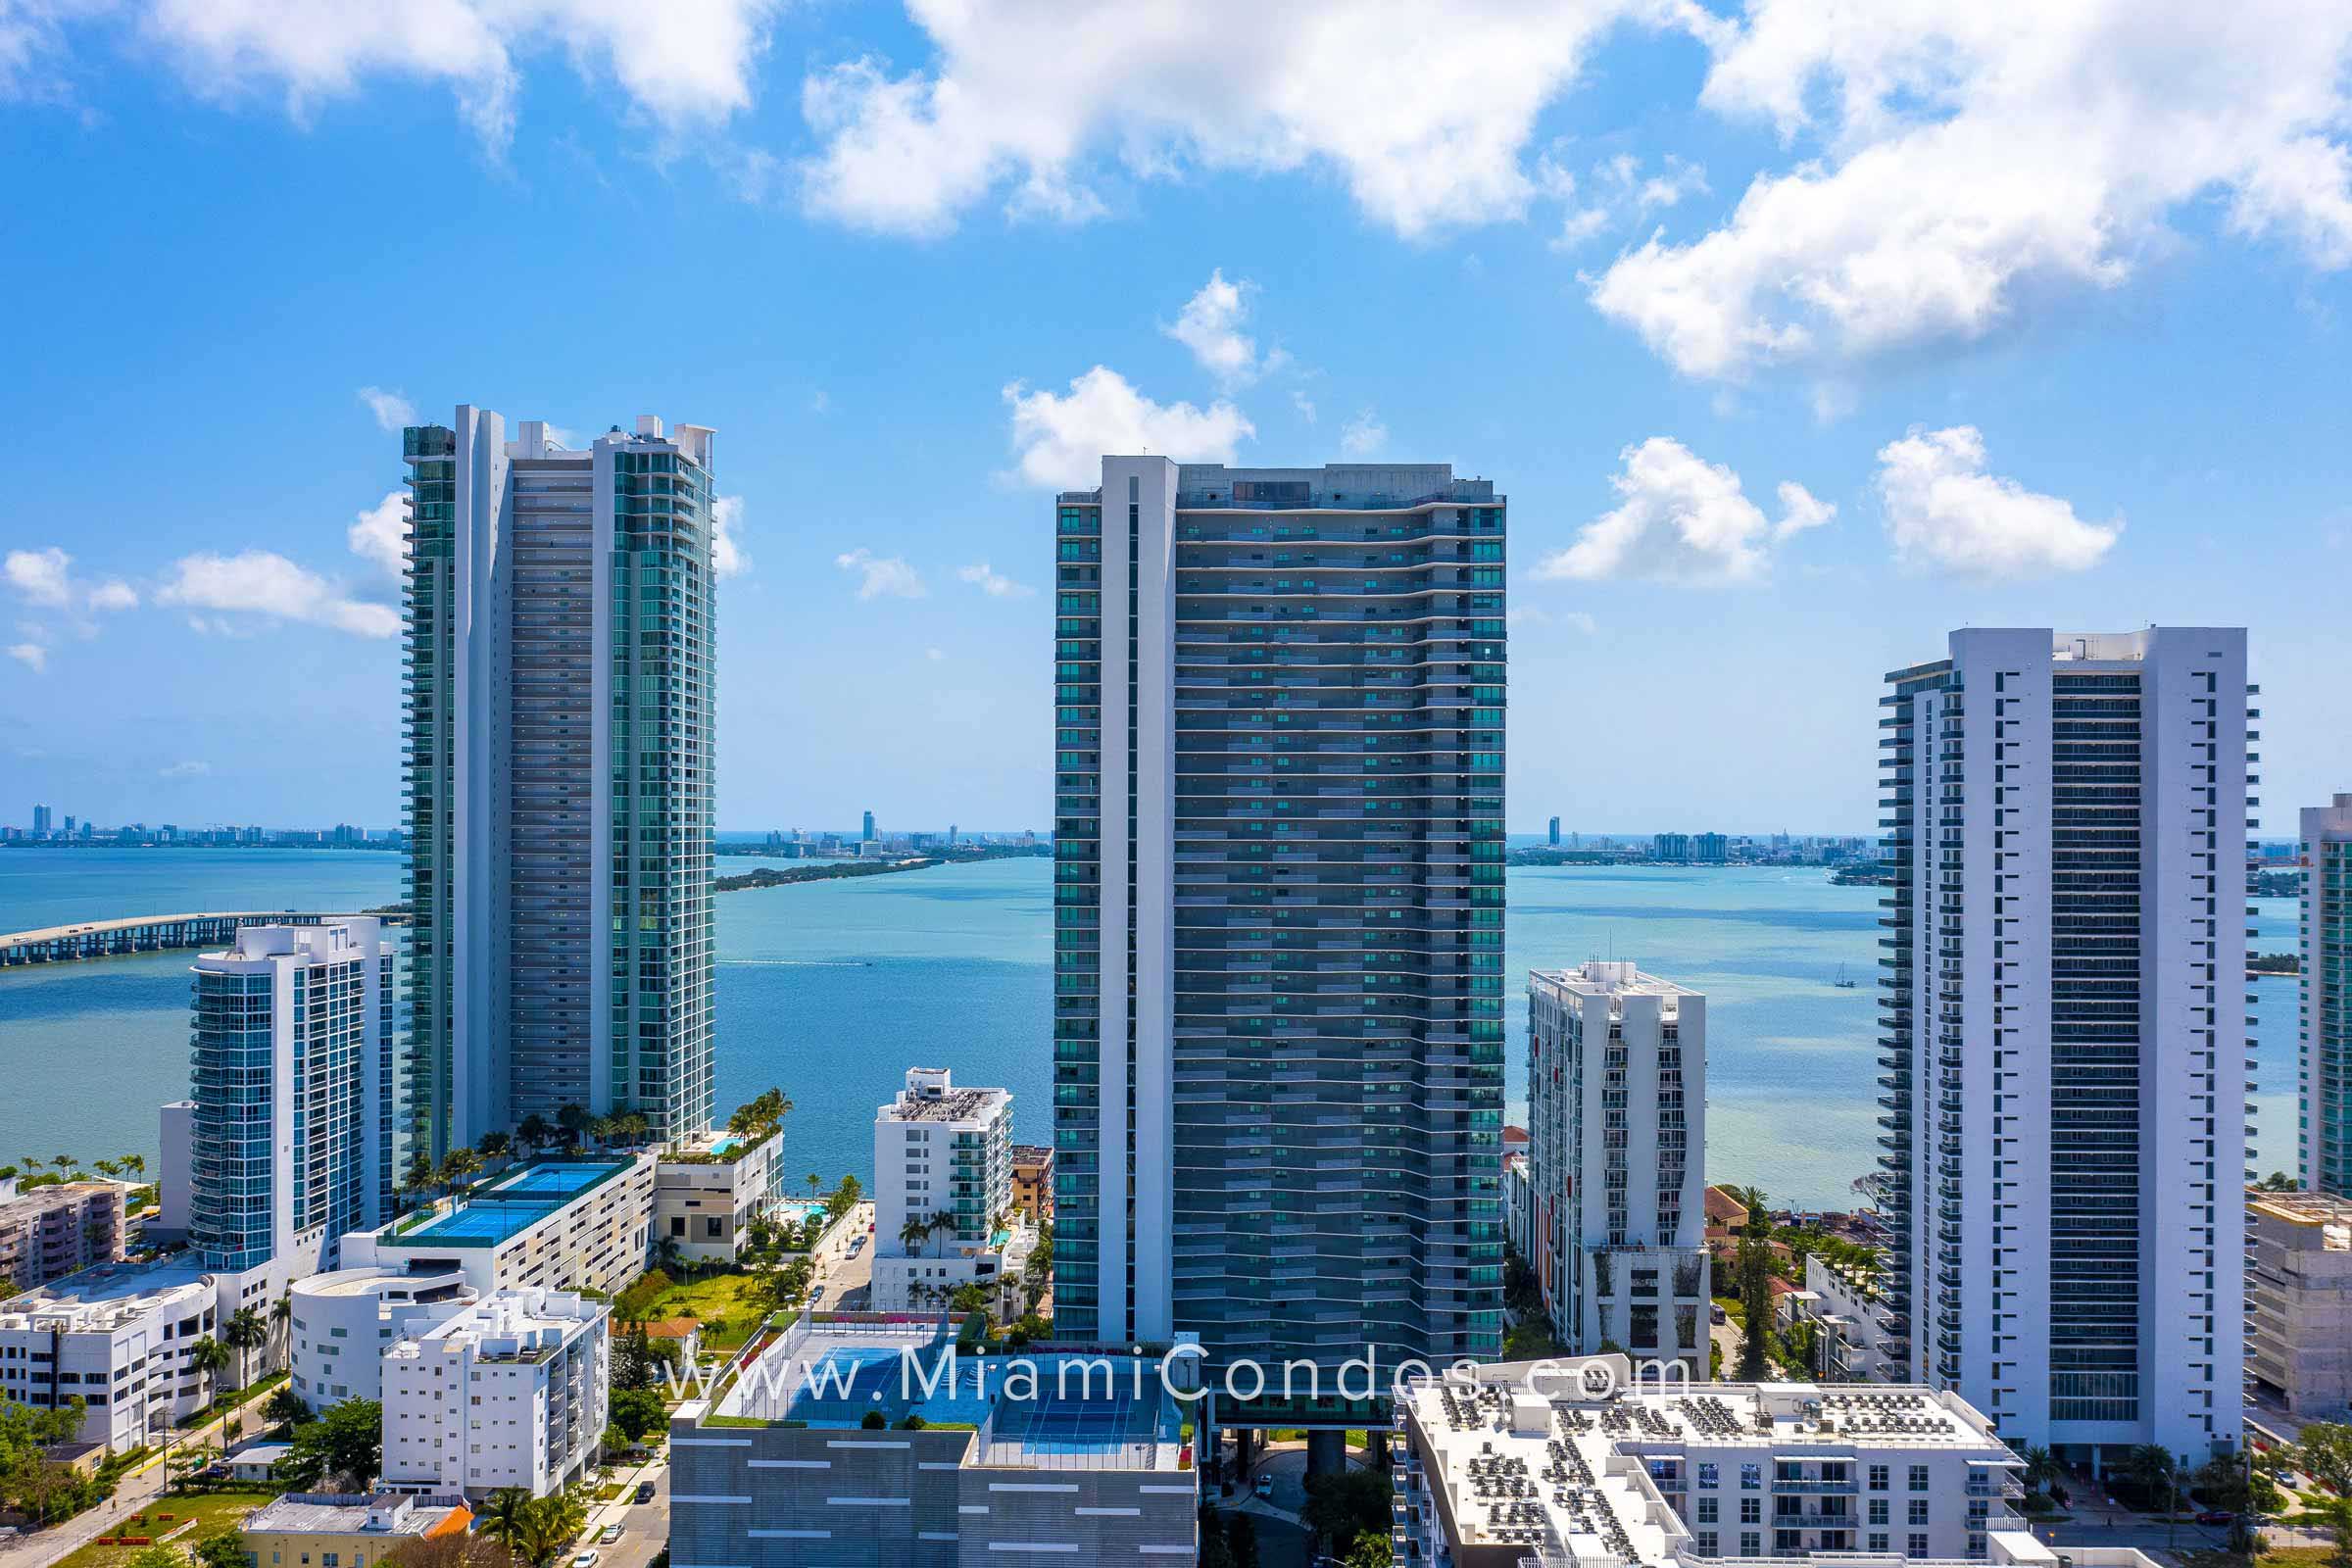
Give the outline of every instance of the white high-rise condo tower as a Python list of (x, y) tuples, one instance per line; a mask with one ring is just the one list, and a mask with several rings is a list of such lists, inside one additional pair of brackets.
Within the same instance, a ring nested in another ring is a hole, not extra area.
[(1631, 961), (1591, 961), (1572, 971), (1533, 971), (1529, 977), (1530, 1138), (1528, 1155), (1530, 1259), (1556, 1337), (1575, 1354), (1596, 1354), (1606, 1345), (1620, 1348), (1639, 1364), (1680, 1362), (1687, 1377), (1708, 1376), (1710, 1288), (1703, 1200), (1706, 1012), (1704, 996), (1639, 970)]
[(452, 426), (411, 426), (403, 439), (413, 488), (407, 647), (412, 1079), (419, 1149), (434, 1156), (535, 1114), (552, 1121), (568, 1105), (596, 1115), (642, 1113), (655, 1136), (675, 1141), (709, 1128), (711, 1111), (713, 622), (711, 429), (644, 417), (570, 451), (533, 420), (511, 442), (499, 414), (460, 405)]
[(1903, 1365), (1886, 1373), (1955, 1390), (2014, 1443), (2049, 1446), (2070, 1459), (2152, 1443), (2197, 1461), (2240, 1438), (2246, 1086), (2244, 874), (2250, 808), (2245, 633), (2237, 628), (2164, 627), (2111, 635), (1991, 628), (1951, 633), (1948, 658), (1889, 673), (1881, 725), (1885, 855), (1893, 882), (1884, 958), (1881, 1204), (1891, 1229), (1886, 1325)]
[(2352, 794), (2336, 794), (2328, 807), (2305, 808), (2300, 814), (2300, 855), (2304, 876), (2301, 921), (2300, 984), (2301, 1176), (2308, 1189), (2352, 1198)]

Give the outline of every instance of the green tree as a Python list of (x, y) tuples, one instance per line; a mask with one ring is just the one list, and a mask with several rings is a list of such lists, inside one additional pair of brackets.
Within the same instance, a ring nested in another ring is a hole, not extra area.
[(845, 1176), (828, 1200), (826, 1205), (829, 1218), (837, 1219), (850, 1212), (862, 1199), (862, 1189), (859, 1180), (854, 1174)]
[(577, 1104), (567, 1104), (561, 1107), (556, 1121), (569, 1143), (578, 1144), (593, 1121), (591, 1114), (583, 1107)]
[(2178, 1494), (2181, 1474), (2180, 1464), (2172, 1452), (2159, 1445), (2136, 1445), (2128, 1451), (2125, 1461), (2125, 1472), (2153, 1506), (2161, 1497), (2167, 1514), (2168, 1549), (2177, 1525)]
[(213, 1531), (196, 1540), (192, 1553), (197, 1568), (247, 1568), (248, 1560), (240, 1532), (234, 1528), (224, 1527)]
[(2291, 1466), (2302, 1470), (2339, 1496), (2352, 1497), (2352, 1426), (2323, 1422), (2306, 1425), (2291, 1452)]
[(220, 1373), (229, 1366), (233, 1358), (230, 1349), (218, 1340), (208, 1336), (200, 1340), (188, 1349), (185, 1365), (202, 1374), (207, 1379), (208, 1398), (218, 1398), (220, 1391)]
[(237, 1308), (221, 1327), (220, 1339), (236, 1353), (239, 1386), (252, 1382), (246, 1353), (269, 1343), (270, 1332), (260, 1309), (248, 1305)]
[(271, 1394), (264, 1406), (264, 1418), (273, 1423), (295, 1424), (309, 1419), (309, 1407), (290, 1386), (281, 1386)]
[(1348, 1568), (1391, 1568), (1395, 1560), (1391, 1541), (1387, 1535), (1368, 1533), (1359, 1537), (1345, 1560)]
[(187, 1559), (175, 1545), (160, 1543), (136, 1549), (125, 1561), (124, 1568), (186, 1568)]
[(332, 1490), (355, 1492), (365, 1490), (381, 1470), (381, 1405), (373, 1401), (350, 1398), (329, 1407), (317, 1420), (297, 1426), (287, 1457), (280, 1461), (279, 1474), (301, 1490), (316, 1490), (323, 1479), (336, 1483)]
[(662, 1395), (652, 1389), (615, 1389), (610, 1398), (610, 1420), (631, 1443), (661, 1428), (668, 1417)]
[(1346, 1558), (1361, 1536), (1376, 1535), (1386, 1544), (1395, 1487), (1385, 1471), (1353, 1470), (1311, 1477), (1306, 1482), (1307, 1500), (1301, 1511), (1301, 1522), (1327, 1543), (1331, 1553)]
[(524, 1527), (528, 1504), (533, 1500), (530, 1493), (523, 1488), (509, 1487), (494, 1492), (476, 1511), (479, 1517), (477, 1528), (479, 1534), (499, 1543), (512, 1552), (518, 1551), (517, 1541)]
[(1199, 1509), (1199, 1533), (1200, 1546), (1197, 1568), (1237, 1568), (1229, 1547), (1224, 1518), (1211, 1506), (1204, 1504)]
[(494, 1130), (484, 1135), (475, 1146), (477, 1153), (485, 1161), (506, 1157), (514, 1150), (514, 1138), (506, 1132)]
[(1236, 1568), (1259, 1568), (1260, 1554), (1253, 1521), (1249, 1514), (1237, 1511), (1226, 1516), (1224, 1535), (1226, 1547)]
[(482, 1157), (471, 1149), (461, 1147), (450, 1151), (440, 1163), (436, 1173), (437, 1181), (446, 1189), (453, 1189), (468, 1180), (482, 1169)]
[(515, 1129), (515, 1136), (526, 1146), (535, 1149), (548, 1143), (554, 1135), (555, 1130), (544, 1116), (535, 1112), (522, 1119)]
[(1739, 1374), (1740, 1381), (1759, 1382), (1768, 1376), (1770, 1345), (1774, 1315), (1769, 1244), (1751, 1229), (1739, 1245), (1736, 1263), (1742, 1306), (1741, 1336)]
[(2030, 1446), (2020, 1454), (2024, 1461), (2023, 1482), (2030, 1492), (2046, 1493), (2062, 1472), (2061, 1467), (2050, 1449), (2043, 1446)]
[(726, 1125), (727, 1132), (756, 1145), (780, 1130), (783, 1119), (796, 1107), (779, 1088), (772, 1087), (735, 1109)]

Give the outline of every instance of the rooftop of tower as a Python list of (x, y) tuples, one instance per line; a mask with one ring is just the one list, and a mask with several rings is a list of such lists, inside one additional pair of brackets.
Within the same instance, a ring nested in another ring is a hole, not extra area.
[(1531, 970), (1531, 978), (1578, 994), (1615, 997), (1641, 995), (1674, 998), (1696, 996), (1696, 992), (1656, 975), (1641, 971), (1633, 960), (1590, 960), (1573, 969)]
[[(1436, 505), (1503, 504), (1490, 478), (1457, 479), (1449, 464), (1352, 463), (1306, 466), (1231, 467), (1216, 464), (1178, 464), (1176, 507), (1180, 510), (1318, 511), (1397, 511)], [(1059, 499), (1066, 502), (1100, 502), (1101, 489), (1063, 492)]]

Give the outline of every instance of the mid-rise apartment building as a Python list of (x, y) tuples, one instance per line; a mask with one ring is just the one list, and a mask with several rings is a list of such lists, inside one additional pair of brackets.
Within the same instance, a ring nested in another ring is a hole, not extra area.
[(609, 1307), (575, 1294), (532, 1290), (497, 1293), (413, 1338), (395, 1341), (383, 1355), (383, 1484), (388, 1489), (461, 1494), (477, 1499), (510, 1486), (543, 1496), (583, 1475), (604, 1434), (608, 1418), (610, 1371)]
[(64, 1408), (78, 1396), (87, 1406), (78, 1439), (120, 1452), (159, 1440), (161, 1432), (210, 1401), (213, 1390), (187, 1357), (198, 1341), (218, 1335), (223, 1280), (191, 1264), (103, 1264), (0, 1302), (0, 1397), (41, 1409)]
[(188, 1232), (191, 1245), (208, 1267), (224, 1274), (271, 1269), (280, 1282), (334, 1266), (339, 1237), (388, 1217), (396, 1170), (395, 949), (375, 917), (357, 916), (315, 925), (245, 926), (230, 949), (199, 956), (194, 964)]
[(703, 1133), (662, 1152), (656, 1169), (652, 1239), (657, 1254), (690, 1262), (731, 1263), (747, 1244), (754, 1220), (775, 1218), (782, 1206), (782, 1133), (778, 1131), (758, 1139), (722, 1133)]
[(1556, 1338), (1578, 1355), (1616, 1348), (1640, 1361), (1677, 1362), (1686, 1376), (1704, 1378), (1708, 1368), (1710, 1288), (1704, 1206), (1705, 997), (1642, 970), (1632, 961), (1593, 961), (1571, 970), (1531, 972), (1529, 979), (1529, 1129), (1527, 1184), (1532, 1265)]
[(91, 1182), (45, 1185), (0, 1202), (0, 1280), (22, 1292), (100, 1263), (122, 1260), (124, 1254), (125, 1193), (118, 1183)]
[(2342, 1421), (2352, 1414), (2352, 1198), (2314, 1192), (2275, 1193), (2250, 1188), (2246, 1195), (2250, 1245), (2247, 1268), (2246, 1375), (2275, 1393), (2292, 1415), (2303, 1421)]
[(389, 1224), (343, 1238), (341, 1258), (347, 1267), (379, 1267), (431, 1276), (454, 1270), (478, 1294), (530, 1289), (616, 1294), (645, 1270), (649, 1258), (657, 1162), (653, 1151), (627, 1154), (581, 1160), (546, 1159), (513, 1167), (459, 1195), (428, 1204)]
[(290, 1287), (288, 1334), (290, 1386), (312, 1410), (320, 1410), (349, 1398), (381, 1402), (383, 1354), (395, 1342), (415, 1336), (469, 1308), (481, 1296), (457, 1267), (413, 1271), (405, 1268), (360, 1267), (315, 1275)]
[[(1198, 1332), (1212, 1363), (1304, 1359), (1330, 1372), (1373, 1343), (1383, 1363), (1494, 1354), (1500, 1347), (1505, 503), (1490, 480), (1457, 478), (1445, 464), (1243, 468), (1109, 455), (1097, 487), (1055, 501), (1055, 1311), (1057, 1328), (1099, 1343), (1165, 1342), (1173, 1331)], [(1222, 1418), (1241, 1425), (1363, 1425), (1365, 1411), (1284, 1409), (1269, 1399), (1219, 1402)]]
[(875, 1238), (870, 1289), (872, 1305), (885, 1311), (944, 1302), (959, 1285), (993, 1283), (1024, 1262), (1035, 1239), (1027, 1218), (1013, 1207), (1010, 1128), (1012, 1095), (1002, 1088), (957, 1088), (948, 1068), (908, 1068), (902, 1092), (878, 1109), (874, 1124)]
[(1586, 1361), (1483, 1364), (1472, 1377), (1419, 1377), (1398, 1396), (1396, 1419), (1403, 1444), (1392, 1466), (1399, 1501), (1392, 1544), (1396, 1560), (1480, 1568), (1605, 1562), (1652, 1568), (1729, 1561), (2030, 1564), (2050, 1568), (2069, 1558), (2080, 1568), (2153, 1568), (2149, 1559), (2131, 1549), (2068, 1546), (2062, 1558), (2034, 1540), (2011, 1504), (2022, 1494), (2021, 1460), (1981, 1414), (1950, 1391), (1914, 1387), (1847, 1389), (1804, 1383), (1631, 1385), (1627, 1358), (1612, 1355)]
[(710, 1126), (711, 909), (714, 635), (710, 429), (646, 417), (571, 451), (540, 421), (523, 421), (511, 441), (501, 415), (460, 405), (451, 425), (411, 426), (403, 435), (413, 499), (406, 631), (411, 1074), (416, 1138), (432, 1156), (571, 1104), (601, 1115), (641, 1111), (665, 1142)]
[(1804, 1266), (1804, 1290), (1795, 1294), (1794, 1313), (1813, 1323), (1816, 1331), (1818, 1354), (1817, 1375), (1825, 1381), (1851, 1382), (1885, 1381), (1905, 1372), (1899, 1356), (1889, 1348), (1884, 1321), (1883, 1272), (1874, 1267), (1834, 1264), (1817, 1253), (1808, 1253)]
[(2048, 1445), (2069, 1460), (2152, 1443), (2195, 1459), (2238, 1441), (2242, 1350), (2246, 1040), (2240, 986), (2246, 960), (2243, 908), (2248, 813), (2246, 641), (2241, 628), (2154, 627), (2114, 635), (1981, 628), (1952, 633), (1945, 658), (1890, 673), (1881, 728), (1885, 857), (1892, 878), (1883, 968), (1883, 1208), (1889, 1235), (1887, 1331), (1902, 1349), (1900, 1378), (1955, 1391), (2017, 1445)]
[(2300, 857), (2304, 869), (2300, 960), (2300, 1150), (2304, 1186), (2313, 1191), (2352, 1197), (2352, 794), (2337, 794), (2328, 807), (2303, 808), (2300, 814)]

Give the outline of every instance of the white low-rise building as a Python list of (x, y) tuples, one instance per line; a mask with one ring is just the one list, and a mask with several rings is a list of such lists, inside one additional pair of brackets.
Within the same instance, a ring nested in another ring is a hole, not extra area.
[(517, 1486), (541, 1496), (579, 1477), (596, 1451), (609, 1418), (610, 1309), (575, 1293), (528, 1290), (496, 1294), (413, 1339), (397, 1341), (383, 1355), (383, 1484), (389, 1489), (482, 1495)]
[(2352, 1409), (2352, 1200), (2312, 1192), (2276, 1193), (2254, 1190), (2247, 1193), (2250, 1244), (2247, 1285), (2246, 1371), (2249, 1378), (2275, 1391), (2293, 1415), (2304, 1420), (2342, 1421)]
[(201, 1340), (218, 1335), (221, 1277), (193, 1266), (119, 1263), (93, 1268), (0, 1302), (0, 1397), (40, 1409), (61, 1408), (79, 1396), (88, 1406), (78, 1439), (121, 1452), (147, 1443), (161, 1430), (204, 1405), (211, 1396), (206, 1378), (188, 1363), (188, 1351)]
[(289, 1332), (291, 1389), (315, 1411), (349, 1398), (381, 1401), (383, 1353), (401, 1339), (411, 1338), (466, 1310), (480, 1298), (459, 1269), (423, 1272), (370, 1266), (341, 1270), (297, 1282), (291, 1289)]
[(1805, 1259), (1805, 1290), (1793, 1294), (1799, 1314), (1815, 1324), (1821, 1347), (1817, 1374), (1826, 1380), (1844, 1382), (1879, 1381), (1902, 1375), (1900, 1353), (1889, 1343), (1885, 1325), (1886, 1303), (1883, 1282), (1877, 1272), (1841, 1267), (1811, 1253)]
[[(1392, 1460), (1398, 1500), (1392, 1544), (1397, 1560), (1477, 1568), (1605, 1563), (1652, 1568), (1742, 1558), (1886, 1566), (1928, 1562), (2056, 1563), (2031, 1540), (2010, 1501), (2021, 1494), (2018, 1457), (1957, 1395), (1913, 1386), (1848, 1390), (1810, 1384), (1645, 1384), (1634, 1392), (1629, 1358), (1613, 1355), (1587, 1359), (1480, 1365), (1472, 1377), (1419, 1377), (1398, 1391), (1395, 1417), (1404, 1449)], [(2131, 1552), (2096, 1558), (2109, 1568), (2151, 1568), (2146, 1558)]]
[(754, 1219), (774, 1219), (781, 1205), (782, 1134), (778, 1131), (755, 1142), (730, 1134), (706, 1135), (681, 1150), (661, 1152), (655, 1178), (652, 1241), (657, 1254), (674, 1248), (677, 1259), (688, 1262), (732, 1262), (741, 1251)]
[(645, 1271), (653, 1214), (657, 1158), (651, 1151), (574, 1160), (547, 1159), (519, 1165), (383, 1227), (343, 1238), (341, 1258), (345, 1267), (383, 1267), (424, 1275), (454, 1268), (478, 1293), (524, 1289), (618, 1291)]

